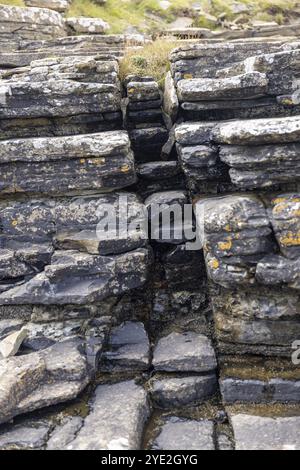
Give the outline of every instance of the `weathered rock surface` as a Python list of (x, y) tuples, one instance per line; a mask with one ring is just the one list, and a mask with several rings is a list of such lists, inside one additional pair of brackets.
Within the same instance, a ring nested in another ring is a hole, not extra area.
[(34, 304), (53, 305), (76, 304), (80, 305), (100, 301), (111, 295), (119, 295), (129, 290), (142, 286), (147, 279), (151, 258), (149, 249), (139, 249), (132, 252), (115, 256), (103, 256), (91, 255), (74, 251), (55, 251), (51, 259), (51, 263), (45, 267), (44, 271), (18, 287), (11, 288), (0, 295), (0, 305), (15, 305)]
[(25, 0), (24, 2), (27, 7), (47, 8), (48, 9), (56, 11), (60, 13), (64, 13), (67, 11), (71, 4), (71, 0)]
[(103, 20), (99, 18), (79, 17), (68, 17), (65, 21), (66, 24), (71, 31), (76, 34), (103, 34), (109, 30), (110, 28), (109, 24)]
[(84, 419), (76, 416), (74, 417), (64, 419), (62, 423), (54, 429), (49, 438), (46, 449), (51, 451), (55, 450), (59, 450), (66, 449), (69, 444), (73, 441), (83, 425)]
[(22, 425), (13, 426), (9, 426), (5, 429), (0, 431), (0, 450), (39, 450), (44, 447), (47, 441), (51, 428), (49, 423), (42, 421), (38, 422), (35, 422)]
[(167, 419), (160, 433), (153, 443), (152, 448), (154, 450), (195, 450), (210, 451), (215, 450), (213, 435), (214, 433), (214, 427), (212, 422), (208, 421), (198, 421), (176, 418), (178, 417), (172, 417)]
[(215, 374), (209, 374), (211, 375), (184, 377), (160, 377), (152, 379), (150, 391), (152, 399), (156, 407), (163, 409), (182, 408), (180, 407), (197, 405), (212, 397), (217, 391), (217, 382)]
[(59, 37), (66, 36), (66, 31), (62, 16), (58, 13), (49, 9), (33, 8), (23, 8), (12, 6), (0, 5), (0, 14), (1, 18), (0, 23), (0, 40), (5, 41), (22, 39), (39, 40), (45, 40)]
[(217, 366), (215, 353), (210, 340), (206, 336), (191, 332), (181, 334), (175, 332), (159, 340), (154, 350), (153, 359), (154, 368), (158, 371), (173, 372), (206, 372), (215, 370)]
[(60, 343), (44, 351), (20, 357), (5, 359), (0, 362), (0, 385), (1, 393), (0, 400), (1, 406), (0, 419), (0, 423), (4, 423), (11, 420), (15, 416), (26, 413), (45, 407), (67, 401), (76, 398), (79, 394), (88, 384), (90, 380), (90, 374), (85, 355), (82, 349), (82, 342), (78, 339), (72, 340)]
[(110, 385), (102, 385), (97, 388), (91, 406), (91, 412), (85, 420), (84, 424), (74, 440), (67, 448), (69, 450), (138, 450), (141, 448), (142, 437), (144, 426), (149, 415), (149, 408), (147, 400), (147, 395), (143, 388), (132, 381), (128, 381)]
[(297, 142), (298, 123), (299, 117), (289, 117), (235, 121), (233, 126), (232, 122), (198, 123), (186, 123), (178, 126), (175, 132), (180, 162), (192, 191), (197, 190), (197, 184), (214, 182), (218, 184), (231, 182), (233, 189), (245, 190), (260, 188), (264, 189), (275, 188), (289, 184), (295, 184), (299, 181)]
[(113, 372), (120, 371), (144, 371), (148, 369), (150, 365), (150, 345), (147, 333), (143, 324), (139, 322), (134, 322), (128, 321), (112, 329), (109, 341), (109, 351), (105, 353), (104, 362), (105, 360), (105, 368)]
[(153, 194), (146, 199), (144, 203), (148, 211), (151, 231), (151, 239), (160, 243), (177, 244), (183, 243), (188, 239), (192, 240), (191, 235), (193, 228), (193, 214), (191, 213), (189, 218), (186, 216), (183, 225), (183, 215), (184, 207), (188, 202), (188, 198), (185, 191), (164, 191), (162, 192)]
[(0, 184), (0, 193), (6, 194), (19, 192), (24, 193), (32, 193), (61, 194), (69, 192), (100, 191), (116, 190), (133, 184), (136, 178), (133, 155), (130, 148), (130, 142), (126, 132), (119, 131), (78, 136), (32, 139), (18, 139), (0, 142), (1, 173)]
[[(299, 241), (297, 237), (298, 225), (297, 198), (295, 193), (263, 200), (253, 195), (240, 195), (209, 199), (198, 203), (198, 222), (203, 229), (202, 238), (209, 278), (219, 286), (211, 292), (217, 330), (222, 349), (226, 350), (226, 342), (231, 352), (257, 353), (258, 349), (263, 354), (291, 355), (290, 348), (294, 338), (299, 335), (298, 277), (297, 258)], [(278, 249), (274, 241), (275, 235), (282, 241), (283, 257), (276, 254)], [(292, 259), (285, 257), (285, 251), (289, 255)], [(281, 232), (284, 226), (287, 232)]]
[(24, 340), (27, 338), (28, 332), (25, 328), (11, 334), (4, 339), (0, 341), (0, 360), (3, 359), (15, 356), (19, 350)]
[(270, 418), (259, 416), (253, 416), (244, 414), (246, 415), (235, 415), (230, 418), (233, 426), (236, 443), (236, 450), (258, 450), (292, 451), (299, 450), (300, 446), (299, 423), (299, 417), (287, 417)]

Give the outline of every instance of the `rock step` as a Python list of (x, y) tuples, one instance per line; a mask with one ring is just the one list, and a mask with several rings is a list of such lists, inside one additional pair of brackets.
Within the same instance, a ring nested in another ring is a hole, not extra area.
[(91, 410), (74, 441), (67, 446), (67, 450), (141, 450), (143, 431), (147, 420), (149, 416), (149, 407), (146, 393), (142, 386), (136, 385), (134, 381), (128, 381), (110, 385), (101, 385), (97, 387), (94, 397), (90, 405)]

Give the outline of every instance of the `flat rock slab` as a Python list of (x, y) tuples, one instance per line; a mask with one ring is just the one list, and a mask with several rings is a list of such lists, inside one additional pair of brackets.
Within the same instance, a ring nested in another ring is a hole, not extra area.
[(174, 372), (206, 372), (215, 370), (217, 366), (216, 355), (211, 342), (206, 336), (192, 332), (184, 333), (177, 333), (175, 332), (159, 340), (154, 350), (153, 363), (154, 367), (157, 371)]
[(52, 39), (56, 37), (67, 36), (66, 30), (62, 16), (58, 13), (45, 8), (23, 8), (12, 6), (0, 5), (0, 39), (7, 40), (29, 39), (32, 40), (36, 39), (43, 40)]
[(0, 432), (0, 450), (36, 450), (40, 449), (44, 447), (47, 441), (50, 431), (51, 427), (49, 423), (41, 421), (36, 423), (13, 426), (10, 426)]
[(60, 13), (63, 13), (67, 11), (71, 4), (71, 0), (25, 0), (24, 4), (28, 7), (45, 8), (50, 9), (56, 11)]
[(247, 450), (264, 451), (272, 450), (277, 451), (300, 450), (300, 417), (278, 418), (270, 418), (258, 416), (244, 415), (233, 415), (231, 419), (235, 437), (236, 445), (236, 450), (243, 451)]
[(103, 34), (109, 30), (110, 28), (109, 24), (100, 18), (78, 17), (68, 17), (65, 21), (66, 25), (76, 34)]
[(0, 141), (0, 156), (1, 162), (0, 193), (51, 193), (60, 194), (80, 191), (85, 192), (98, 190), (104, 192), (122, 188), (135, 184), (136, 178), (133, 153), (130, 148), (130, 141), (127, 133), (122, 131), (115, 131), (88, 135), (48, 138), (24, 139), (17, 139), (9, 141)]
[(150, 383), (150, 391), (153, 402), (158, 408), (165, 409), (179, 408), (185, 406), (190, 406), (199, 404), (213, 396), (217, 391), (217, 382), (216, 375), (210, 374), (206, 376), (176, 377), (171, 378), (165, 377), (152, 379)]
[(136, 385), (134, 381), (128, 381), (110, 385), (102, 385), (97, 388), (91, 406), (91, 411), (74, 441), (68, 446), (68, 450), (139, 450), (141, 447), (142, 437), (145, 424), (149, 416), (149, 407), (146, 393), (142, 386)]
[(47, 350), (23, 356), (13, 358), (5, 359), (0, 362), (0, 423), (4, 423), (10, 421), (13, 417), (52, 405), (71, 400), (77, 397), (89, 383), (91, 377), (85, 354), (83, 351), (82, 340), (78, 339), (74, 339), (57, 344)]
[(58, 251), (54, 253), (51, 264), (45, 267), (44, 271), (23, 284), (8, 290), (0, 295), (0, 305), (17, 305), (34, 304), (47, 305), (82, 304), (91, 303), (102, 300), (113, 295), (118, 295), (135, 288), (140, 287), (146, 282), (152, 258), (149, 249), (142, 249), (115, 256), (101, 256), (91, 255), (69, 250), (65, 251)]
[(83, 418), (77, 416), (74, 417), (66, 418), (57, 426), (51, 434), (47, 443), (46, 450), (65, 450), (70, 443), (74, 440), (77, 434), (81, 428), (83, 424)]
[(109, 340), (109, 344), (110, 350), (105, 353), (105, 368), (115, 371), (144, 371), (148, 369), (150, 364), (150, 344), (148, 336), (143, 323), (127, 321), (112, 330)]
[(152, 450), (174, 450), (178, 451), (189, 450), (197, 450), (210, 451), (215, 450), (214, 439), (214, 426), (212, 422), (208, 421), (199, 421), (183, 419), (172, 417), (167, 419), (164, 425), (163, 425), (160, 433), (155, 440), (152, 446)]

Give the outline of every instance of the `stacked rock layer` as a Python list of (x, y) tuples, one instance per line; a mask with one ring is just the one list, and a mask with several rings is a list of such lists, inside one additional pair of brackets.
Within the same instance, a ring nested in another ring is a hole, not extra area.
[[(0, 449), (134, 450), (138, 449), (165, 450), (299, 449), (299, 369), (295, 345), (300, 336), (299, 284), (300, 228), (299, 160), (298, 43), (279, 40), (184, 46), (172, 53), (164, 100), (159, 86), (152, 78), (130, 77), (120, 84), (118, 57), (123, 52), (126, 37), (97, 35), (69, 36), (45, 27), (39, 36), (36, 19), (32, 34), (21, 28), (19, 36), (4, 34), (0, 63)], [(69, 28), (89, 28), (91, 23), (70, 21)]]

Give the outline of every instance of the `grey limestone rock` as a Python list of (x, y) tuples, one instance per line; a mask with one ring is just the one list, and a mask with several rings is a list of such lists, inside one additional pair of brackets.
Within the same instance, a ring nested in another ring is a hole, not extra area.
[(66, 36), (66, 29), (62, 17), (59, 13), (43, 8), (22, 8), (14, 6), (1, 5), (0, 10), (1, 21), (0, 22), (0, 41), (6, 40), (23, 39), (35, 40), (33, 39), (43, 40), (52, 39), (56, 37)]
[(167, 336), (160, 339), (154, 350), (153, 363), (155, 370), (169, 372), (207, 372), (215, 370), (217, 366), (215, 353), (210, 340), (204, 335), (191, 332), (185, 333), (178, 333), (174, 332)]
[(180, 451), (189, 450), (195, 450), (210, 451), (215, 450), (213, 434), (214, 434), (214, 426), (212, 422), (208, 421), (198, 421), (178, 418), (176, 417), (171, 417), (166, 420), (162, 427), (161, 431), (153, 443), (152, 448), (154, 450), (182, 450)]
[(162, 409), (180, 408), (186, 406), (191, 406), (199, 404), (212, 397), (217, 391), (217, 383), (216, 376), (213, 374), (202, 376), (180, 377), (155, 377), (151, 380), (150, 387), (151, 396), (155, 406)]
[(85, 355), (82, 349), (82, 340), (77, 339), (73, 339), (65, 342), (59, 343), (45, 351), (34, 353), (24, 356), (6, 359), (0, 361), (0, 387), (1, 391), (0, 402), (1, 403), (0, 422), (3, 423), (10, 421), (13, 417), (45, 407), (67, 401), (76, 398), (79, 394), (88, 384), (91, 378), (90, 373)]
[(148, 336), (143, 323), (128, 321), (112, 329), (109, 340), (109, 351), (105, 353), (105, 368), (112, 371), (143, 371), (148, 369), (150, 365), (150, 344)]
[(255, 416), (247, 414), (239, 415), (240, 414), (231, 416), (231, 420), (234, 432), (236, 444), (236, 450), (253, 450), (293, 451), (299, 450), (300, 446), (299, 423), (299, 417), (282, 417), (272, 418), (261, 416)]
[(128, 381), (110, 385), (101, 385), (97, 388), (93, 399), (90, 405), (91, 409), (90, 413), (85, 420), (83, 426), (77, 435), (74, 441), (67, 446), (68, 450), (132, 450), (139, 450), (141, 446), (144, 426), (149, 416), (149, 407), (147, 399), (147, 395), (142, 386), (136, 385), (134, 381)]
[(12, 426), (8, 426), (0, 431), (0, 450), (41, 450), (45, 445), (47, 441), (51, 428), (50, 423), (43, 421), (36, 421), (38, 422), (26, 423)]

